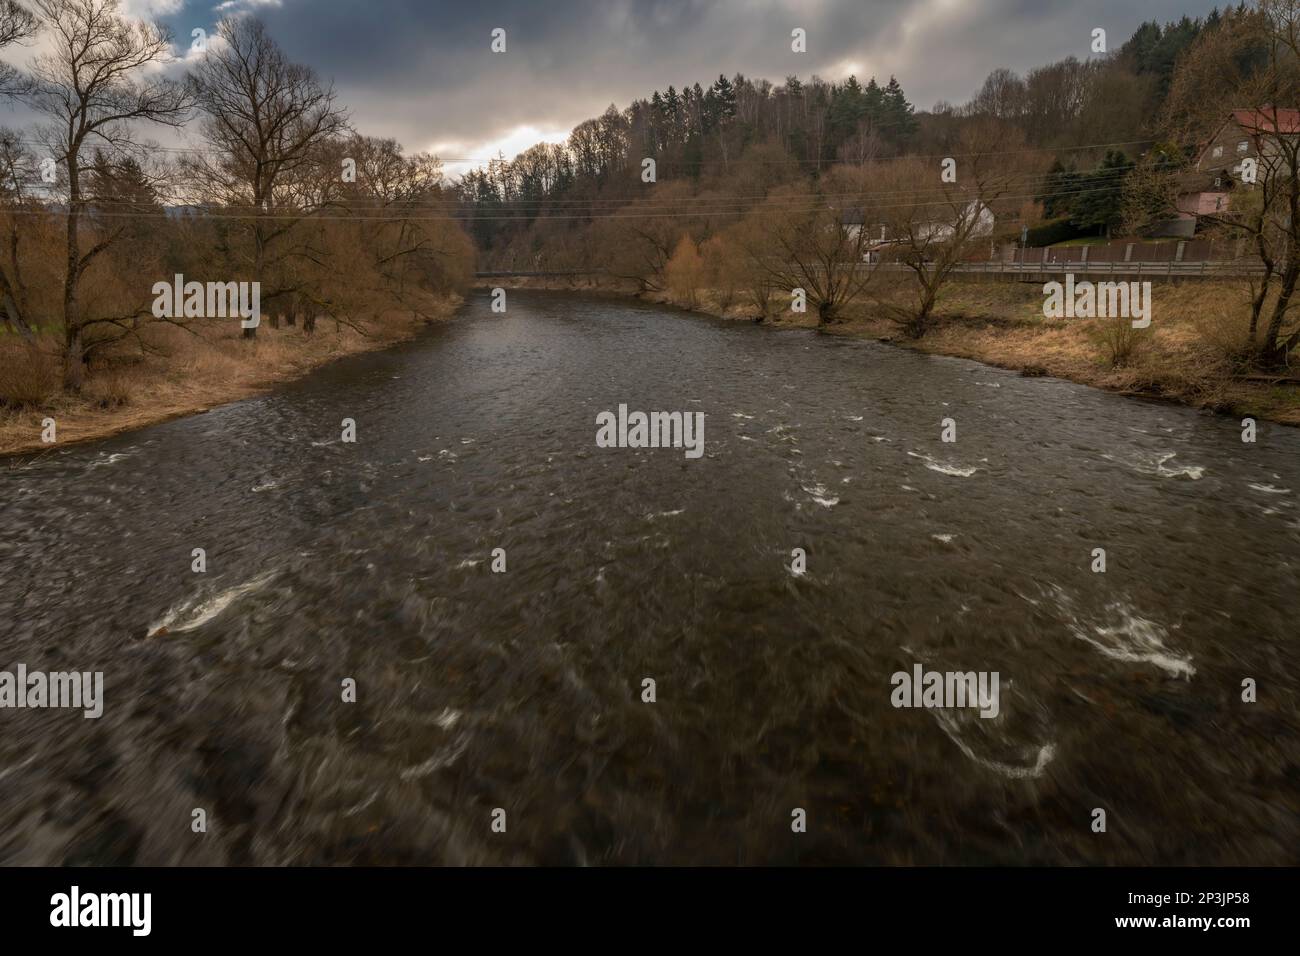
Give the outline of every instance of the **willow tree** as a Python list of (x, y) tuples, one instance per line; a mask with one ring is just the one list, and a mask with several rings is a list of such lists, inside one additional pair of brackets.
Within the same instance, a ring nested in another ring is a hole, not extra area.
[[(824, 176), (821, 187), (807, 182), (779, 188), (749, 214), (744, 223), (731, 234), (746, 254), (751, 272), (767, 276), (776, 288), (797, 298), (799, 289), (817, 312), (819, 327), (840, 321), (844, 308), (864, 294), (877, 269), (864, 261), (871, 244), (869, 215), (864, 217), (861, 194), (831, 191), (846, 180), (848, 173)], [(762, 281), (751, 280), (750, 287), (763, 287)]]
[(135, 137), (141, 123), (182, 126), (191, 107), (191, 99), (180, 85), (162, 76), (157, 68), (171, 60), (170, 33), (156, 24), (123, 16), (118, 0), (33, 0), (34, 14), (47, 49), (33, 63), (28, 86), (21, 94), (32, 108), (52, 121), (41, 128), (41, 139), (52, 158), (65, 174), (66, 206), (65, 261), (62, 304), (64, 331), (64, 388), (76, 392), (84, 381), (87, 330), (101, 324), (121, 326), (136, 316), (84, 315), (80, 302), (81, 281), (88, 266), (124, 235), (126, 225), (97, 222), (88, 227), (90, 247), (84, 249), (82, 232), (87, 203), (83, 177), (88, 174), (85, 152), (91, 146), (129, 153), (143, 149)]
[[(243, 16), (220, 21), (216, 38), (186, 81), (203, 114), (203, 134), (213, 151), (194, 160), (190, 170), (201, 192), (251, 224), (251, 254), (246, 258), (252, 281), (262, 282), (262, 304), (293, 294), (293, 287), (279, 279), (304, 250), (290, 241), (297, 224), (318, 211), (319, 206), (305, 204), (298, 183), (317, 177), (326, 142), (347, 130), (347, 113), (337, 105), (333, 86), (322, 84), (309, 67), (291, 62), (258, 19)], [(244, 328), (245, 338), (255, 337), (256, 328)], [(341, 170), (331, 172), (334, 180), (341, 183)]]

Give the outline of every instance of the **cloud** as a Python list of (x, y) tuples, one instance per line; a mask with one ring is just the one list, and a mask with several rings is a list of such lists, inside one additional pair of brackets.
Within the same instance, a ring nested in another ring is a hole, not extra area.
[[(127, 0), (132, 10), (152, 10), (173, 28), (181, 55), (192, 28), (211, 29), (223, 14), (259, 15), (290, 56), (332, 81), (362, 132), (396, 138), (413, 151), (436, 145), (465, 156), (509, 155), (529, 128), (547, 139), (587, 118), (669, 86), (709, 85), (720, 73), (781, 81), (788, 74), (842, 79), (851, 72), (885, 81), (893, 73), (917, 108), (930, 108), (939, 98), (959, 103), (969, 98), (992, 69), (1006, 66), (1021, 72), (1068, 55), (1088, 57), (1092, 28), (1102, 26), (1116, 47), (1144, 20), (1207, 14), (1217, 0), (1095, 0), (1087, 5), (1058, 0), (587, 0), (476, 0), (470, 3), (431, 3), (427, 0), (233, 0)], [(507, 52), (495, 55), (488, 47), (493, 27), (507, 30)], [(790, 51), (790, 30), (805, 28), (809, 47), (803, 55)]]

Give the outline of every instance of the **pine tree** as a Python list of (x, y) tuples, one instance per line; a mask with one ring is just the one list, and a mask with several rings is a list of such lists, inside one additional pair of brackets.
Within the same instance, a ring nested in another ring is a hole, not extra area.
[(890, 80), (883, 92), (884, 123), (888, 135), (897, 143), (903, 142), (913, 134), (918, 126), (914, 116), (914, 107), (908, 102), (900, 85), (895, 77), (891, 75)]
[(1078, 194), (1073, 203), (1071, 223), (1081, 229), (1097, 229), (1100, 234), (1109, 236), (1111, 230), (1123, 221), (1123, 181), (1134, 165), (1121, 151), (1108, 150), (1102, 162), (1095, 171), (1082, 177)]
[(1067, 168), (1058, 158), (1053, 162), (1044, 179), (1043, 190), (1035, 199), (1043, 205), (1044, 216), (1050, 220), (1070, 213), (1074, 192), (1077, 188), (1080, 177), (1073, 165)]

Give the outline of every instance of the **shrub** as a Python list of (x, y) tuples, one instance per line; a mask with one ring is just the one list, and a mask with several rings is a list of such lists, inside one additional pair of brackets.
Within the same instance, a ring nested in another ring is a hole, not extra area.
[(1130, 366), (1138, 356), (1148, 346), (1150, 335), (1148, 330), (1134, 328), (1131, 319), (1123, 316), (1118, 316), (1100, 320), (1092, 335), (1101, 348), (1103, 356), (1112, 368), (1122, 368)]
[(15, 339), (8, 341), (0, 338), (0, 405), (17, 408), (41, 406), (60, 393), (62, 382), (61, 369), (56, 346), (53, 342), (26, 343)]
[(1045, 222), (1028, 230), (1026, 240), (1028, 247), (1042, 247), (1051, 245), (1090, 234), (1089, 230), (1083, 230), (1071, 224), (1070, 219), (1066, 217)]

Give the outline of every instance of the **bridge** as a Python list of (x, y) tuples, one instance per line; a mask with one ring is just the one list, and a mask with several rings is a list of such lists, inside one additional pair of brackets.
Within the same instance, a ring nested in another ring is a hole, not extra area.
[[(953, 267), (954, 276), (1003, 276), (1023, 282), (1047, 282), (1070, 274), (1081, 277), (1160, 281), (1191, 279), (1216, 280), (1262, 275), (1265, 267), (1257, 260), (1243, 258), (1237, 259), (1182, 261), (1175, 260), (1101, 261), (1076, 260), (1036, 262), (1019, 262), (1002, 260), (962, 262)], [(609, 274), (598, 270), (574, 270), (570, 271), (483, 271), (474, 273), (474, 279), (601, 277)], [(881, 272), (912, 273), (911, 268), (897, 261), (875, 264), (864, 264), (858, 268), (877, 270)]]

